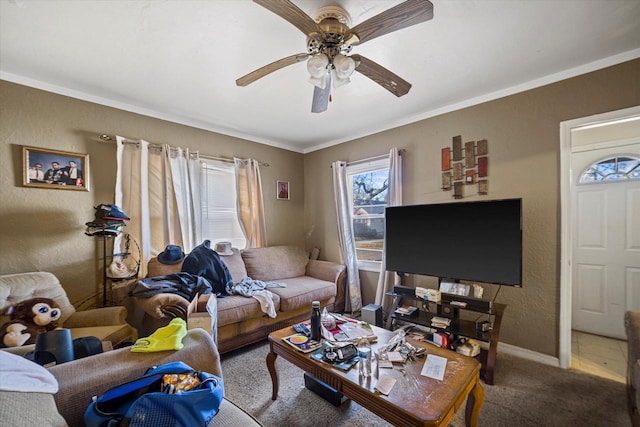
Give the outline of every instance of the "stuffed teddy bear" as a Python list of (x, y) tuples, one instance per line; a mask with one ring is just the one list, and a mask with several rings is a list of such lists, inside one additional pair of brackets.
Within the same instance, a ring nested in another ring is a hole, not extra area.
[(16, 347), (29, 344), (34, 344), (38, 334), (50, 331), (57, 328), (57, 322), (61, 315), (60, 307), (52, 299), (46, 298), (32, 298), (21, 302), (16, 305), (9, 308), (5, 313), (10, 315), (11, 320), (0, 327), (0, 347)]

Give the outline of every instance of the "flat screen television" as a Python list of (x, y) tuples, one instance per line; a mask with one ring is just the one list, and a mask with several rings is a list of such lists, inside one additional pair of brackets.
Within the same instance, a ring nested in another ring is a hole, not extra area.
[(432, 276), (453, 281), (461, 280), (522, 287), (522, 199), (505, 199), (503, 200), (477, 201), (388, 207), (385, 212), (386, 269), (393, 272)]

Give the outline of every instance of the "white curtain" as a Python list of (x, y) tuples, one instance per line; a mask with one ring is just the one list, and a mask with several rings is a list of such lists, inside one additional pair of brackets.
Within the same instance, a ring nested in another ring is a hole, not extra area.
[(246, 238), (248, 248), (255, 248), (267, 246), (267, 237), (262, 188), (258, 161), (253, 159), (244, 159), (234, 158), (236, 177), (237, 205), (238, 217), (243, 232)]
[(341, 161), (337, 161), (332, 164), (333, 174), (334, 195), (336, 207), (338, 231), (338, 239), (341, 261), (347, 268), (347, 286), (345, 292), (345, 312), (355, 312), (361, 310), (362, 306), (361, 292), (357, 262), (355, 241), (351, 219), (349, 197), (349, 189), (347, 183), (346, 162)]
[[(389, 155), (389, 167), (388, 194), (387, 207), (402, 205), (402, 158), (397, 148), (392, 148)], [(384, 298), (386, 293), (393, 290), (394, 285), (399, 283), (399, 277), (393, 272), (386, 271), (385, 240), (383, 247), (380, 272), (376, 292), (375, 304), (382, 305), (383, 313), (389, 314), (392, 302), (390, 298)]]
[[(132, 220), (128, 221), (124, 231), (129, 234), (141, 244), (140, 275), (144, 277), (148, 260), (163, 250), (169, 244), (180, 245), (187, 254), (201, 241), (200, 199), (200, 164), (197, 154), (193, 155), (188, 150), (165, 145), (160, 148), (151, 147), (147, 141), (141, 140), (136, 143), (125, 142), (124, 138), (117, 136), (117, 164), (115, 202)], [(113, 246), (118, 247), (120, 241), (116, 239)]]

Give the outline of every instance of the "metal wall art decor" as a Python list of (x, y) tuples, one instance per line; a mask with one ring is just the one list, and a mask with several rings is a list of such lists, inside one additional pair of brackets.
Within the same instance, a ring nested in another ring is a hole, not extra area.
[(488, 143), (485, 139), (477, 141), (462, 142), (462, 136), (459, 135), (452, 138), (452, 147), (444, 147), (441, 151), (442, 191), (449, 191), (453, 189), (453, 197), (457, 199), (464, 197), (464, 187), (470, 185), (477, 184), (477, 194), (484, 195), (488, 194)]
[(77, 190), (82, 191), (89, 191), (89, 154), (84, 154), (30, 147), (23, 147), (23, 185), (27, 187), (35, 187), (51, 189)]

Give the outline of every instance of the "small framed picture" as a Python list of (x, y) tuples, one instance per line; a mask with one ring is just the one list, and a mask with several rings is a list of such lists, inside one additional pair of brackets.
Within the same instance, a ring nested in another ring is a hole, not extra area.
[(289, 182), (287, 181), (282, 181), (278, 180), (277, 183), (276, 188), (277, 200), (290, 200), (290, 191)]
[(58, 189), (82, 191), (89, 191), (89, 154), (76, 153), (25, 146), (23, 149), (23, 185), (27, 187), (35, 187), (51, 189)]

